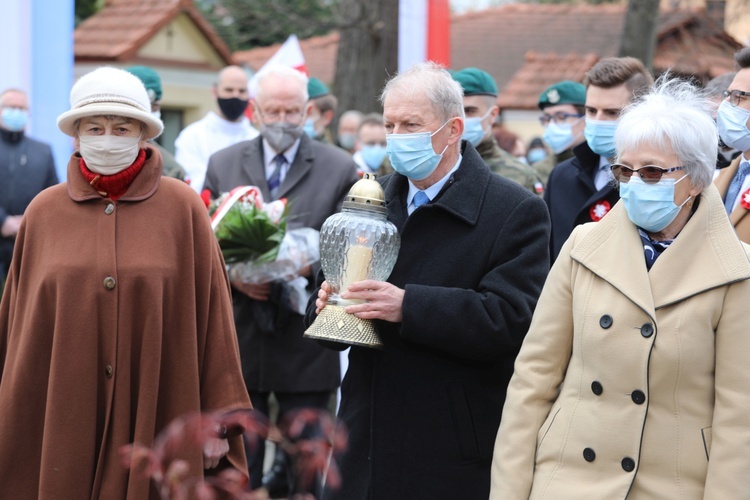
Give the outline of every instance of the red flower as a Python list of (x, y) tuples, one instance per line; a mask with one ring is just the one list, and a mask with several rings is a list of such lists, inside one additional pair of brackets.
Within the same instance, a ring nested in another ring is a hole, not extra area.
[(207, 208), (210, 206), (211, 202), (211, 193), (208, 189), (204, 189), (201, 193), (200, 196), (204, 203)]
[(590, 207), (589, 212), (590, 217), (592, 221), (597, 222), (600, 220), (610, 211), (611, 207), (610, 203), (606, 200), (601, 200), (596, 202)]
[(744, 208), (748, 210), (750, 210), (750, 189), (748, 189), (740, 195), (740, 205)]

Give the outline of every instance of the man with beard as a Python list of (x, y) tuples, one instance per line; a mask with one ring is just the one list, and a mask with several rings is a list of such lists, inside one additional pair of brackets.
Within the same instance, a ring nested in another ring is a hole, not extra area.
[[(303, 132), (303, 125), (311, 110), (307, 90), (307, 77), (294, 69), (283, 67), (271, 67), (258, 75), (258, 88), (254, 103), (254, 114), (262, 126), (260, 137), (234, 145), (216, 153), (209, 159), (205, 187), (214, 198), (238, 186), (253, 185), (259, 187), (265, 201), (287, 198), (289, 207), (288, 228), (309, 227), (319, 230), (325, 219), (338, 211), (345, 196), (358, 177), (355, 164), (349, 155), (337, 148), (312, 139)], [(286, 281), (278, 281), (257, 285), (233, 282), (233, 306), (245, 382), (255, 409), (267, 415), (272, 392), (279, 405), (278, 423), (299, 408), (327, 409), (340, 380), (338, 353), (323, 348), (313, 341), (303, 338), (303, 317), (287, 304)], [(283, 452), (279, 452), (269, 475), (261, 480), (273, 497), (286, 495), (288, 488)], [(260, 486), (265, 446), (261, 444), (249, 452), (251, 487), (255, 490)], [(305, 277), (312, 283), (317, 266), (305, 273)]]
[(248, 77), (239, 66), (228, 66), (219, 72), (217, 81), (212, 90), (217, 102), (217, 112), (211, 111), (203, 118), (182, 130), (175, 142), (175, 160), (185, 168), (186, 179), (197, 193), (201, 193), (209, 157), (215, 152), (242, 141), (253, 139), (258, 136), (258, 131), (254, 129), (244, 114), (248, 104)]

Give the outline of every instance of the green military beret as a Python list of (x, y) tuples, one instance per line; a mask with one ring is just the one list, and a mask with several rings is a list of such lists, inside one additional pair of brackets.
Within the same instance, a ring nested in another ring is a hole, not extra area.
[(126, 68), (126, 70), (140, 79), (146, 88), (150, 101), (153, 103), (161, 100), (162, 94), (162, 89), (160, 77), (154, 69), (146, 66), (131, 66), (133, 67)]
[(470, 67), (452, 73), (451, 76), (462, 86), (465, 96), (476, 95), (483, 95), (498, 96), (498, 89), (496, 84), (492, 77), (486, 72), (477, 68)]
[(307, 87), (308, 91), (309, 99), (319, 98), (329, 94), (330, 93), (328, 88), (322, 81), (315, 77), (310, 77), (308, 81), (308, 85)]
[(564, 80), (553, 84), (542, 92), (539, 98), (538, 107), (543, 110), (545, 107), (563, 104), (581, 105), (585, 105), (586, 97), (586, 89), (584, 85), (580, 83), (568, 80)]

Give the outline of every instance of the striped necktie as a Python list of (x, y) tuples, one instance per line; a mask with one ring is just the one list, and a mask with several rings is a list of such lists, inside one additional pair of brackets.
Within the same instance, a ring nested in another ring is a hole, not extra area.
[(282, 154), (278, 154), (274, 159), (276, 166), (268, 181), (269, 190), (271, 195), (272, 200), (276, 200), (281, 182), (281, 174), (283, 166), (287, 163), (286, 159)]

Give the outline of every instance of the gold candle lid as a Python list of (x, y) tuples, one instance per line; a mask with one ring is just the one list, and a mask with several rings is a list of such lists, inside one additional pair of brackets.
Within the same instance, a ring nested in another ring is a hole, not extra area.
[(368, 210), (380, 213), (386, 213), (386, 210), (383, 187), (375, 180), (377, 175), (370, 173), (364, 173), (363, 178), (354, 184), (345, 198), (342, 207), (345, 208), (350, 208)]

